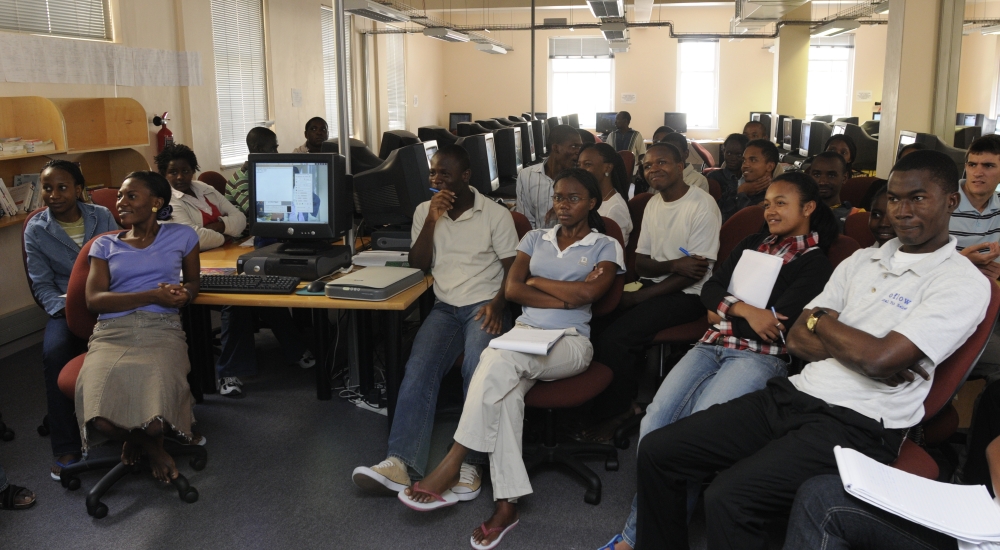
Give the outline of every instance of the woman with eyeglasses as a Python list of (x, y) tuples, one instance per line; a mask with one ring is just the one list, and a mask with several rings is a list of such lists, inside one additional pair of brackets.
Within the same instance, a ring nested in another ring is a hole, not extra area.
[(529, 331), (558, 329), (566, 332), (544, 356), (491, 348), (484, 349), (469, 388), (465, 406), (450, 451), (434, 471), (419, 482), (399, 493), (399, 500), (414, 510), (427, 511), (455, 504), (458, 500), (450, 489), (458, 483), (462, 461), (470, 450), (488, 453), (496, 509), (493, 515), (471, 533), (472, 548), (493, 548), (518, 521), (517, 499), (533, 492), (521, 454), (524, 396), (537, 380), (555, 380), (575, 376), (589, 367), (593, 353), (590, 337), (591, 306), (609, 290), (616, 275), (624, 272), (623, 250), (617, 240), (604, 234), (604, 224), (598, 212), (603, 196), (596, 179), (584, 169), (568, 169), (556, 175), (552, 207), (559, 223), (553, 229), (535, 229), (523, 237), (506, 282), (506, 299), (523, 305), (523, 314), (517, 319), (515, 328)]

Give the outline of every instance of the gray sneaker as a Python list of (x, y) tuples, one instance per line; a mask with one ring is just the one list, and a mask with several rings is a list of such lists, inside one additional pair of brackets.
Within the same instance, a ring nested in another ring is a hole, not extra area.
[(219, 380), (219, 391), (220, 395), (231, 398), (240, 398), (245, 397), (242, 387), (243, 385), (239, 378), (235, 377), (224, 377)]

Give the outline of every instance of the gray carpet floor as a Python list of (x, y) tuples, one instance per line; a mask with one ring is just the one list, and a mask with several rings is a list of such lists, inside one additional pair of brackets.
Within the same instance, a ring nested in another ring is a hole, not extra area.
[[(32, 510), (0, 513), (0, 548), (7, 550), (50, 548), (154, 549), (361, 548), (468, 548), (472, 529), (492, 514), (493, 503), (488, 483), (477, 500), (432, 513), (417, 513), (406, 508), (394, 498), (363, 495), (350, 480), (354, 466), (375, 464), (384, 458), (388, 433), (386, 418), (336, 397), (331, 401), (317, 401), (314, 390), (314, 372), (283, 364), (271, 332), (262, 330), (257, 339), (261, 373), (246, 382), (247, 398), (238, 400), (212, 395), (196, 408), (196, 418), (208, 441), (209, 462), (205, 470), (195, 473), (185, 461), (178, 465), (201, 495), (193, 505), (182, 502), (172, 488), (159, 486), (147, 473), (127, 476), (104, 497), (110, 514), (102, 520), (90, 519), (85, 510), (86, 492), (104, 473), (84, 474), (80, 491), (69, 491), (49, 478), (50, 441), (34, 432), (46, 412), (38, 344), (0, 360), (0, 410), (6, 423), (17, 432), (16, 440), (0, 443), (0, 461), (13, 483), (31, 488), (39, 498)], [(589, 463), (604, 484), (602, 503), (596, 506), (583, 503), (583, 484), (559, 469), (542, 469), (531, 478), (535, 493), (520, 502), (521, 522), (502, 542), (501, 549), (594, 549), (605, 543), (623, 525), (635, 490), (635, 455), (633, 449), (619, 452), (620, 471), (607, 473), (598, 459)], [(436, 425), (432, 465), (445, 453), (455, 424), (454, 414)], [(697, 514), (691, 528), (693, 548), (704, 548), (704, 526)]]

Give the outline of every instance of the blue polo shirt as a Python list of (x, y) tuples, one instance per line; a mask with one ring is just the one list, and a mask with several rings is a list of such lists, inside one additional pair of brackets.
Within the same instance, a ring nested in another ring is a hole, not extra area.
[(979, 212), (971, 203), (964, 192), (964, 179), (960, 183), (960, 203), (951, 216), (949, 224), (949, 233), (957, 239), (957, 249), (961, 250), (968, 246), (988, 242), (1000, 242), (1000, 198), (995, 193), (991, 195), (990, 199), (983, 211)]
[[(529, 270), (531, 275), (559, 281), (580, 282), (601, 262), (612, 262), (618, 266), (617, 274), (625, 273), (623, 250), (616, 239), (595, 231), (563, 250), (559, 250), (557, 236), (560, 225), (553, 228), (532, 230), (524, 236), (517, 249), (530, 256)], [(558, 329), (575, 328), (580, 335), (590, 338), (591, 303), (580, 307), (571, 309), (558, 309), (522, 307), (522, 314), (517, 321), (539, 329)]]

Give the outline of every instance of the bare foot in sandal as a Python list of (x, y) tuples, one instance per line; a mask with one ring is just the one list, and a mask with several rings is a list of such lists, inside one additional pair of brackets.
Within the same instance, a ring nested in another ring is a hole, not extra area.
[(147, 450), (153, 476), (158, 480), (166, 484), (171, 482), (178, 477), (179, 473), (172, 457), (160, 446), (155, 446)]
[(433, 502), (435, 498), (431, 493), (440, 495), (455, 486), (460, 481), (460, 471), (465, 452), (453, 452), (448, 453), (439, 465), (429, 474), (419, 482), (421, 491), (413, 491), (411, 486), (403, 490), (412, 501), (425, 504)]
[(126, 465), (133, 465), (138, 463), (140, 459), (142, 450), (140, 445), (127, 441), (123, 443), (121, 459), (122, 463)]
[(20, 510), (29, 508), (35, 504), (36, 498), (35, 494), (26, 488), (17, 486), (10, 483), (5, 490), (0, 492), (0, 509), (7, 510)]
[(484, 533), (482, 526), (476, 527), (473, 532), (472, 539), (477, 545), (483, 546), (487, 546), (498, 538), (508, 527), (517, 522), (519, 517), (516, 505), (506, 500), (501, 500), (496, 501), (496, 507), (493, 515), (483, 523), (488, 532)]

